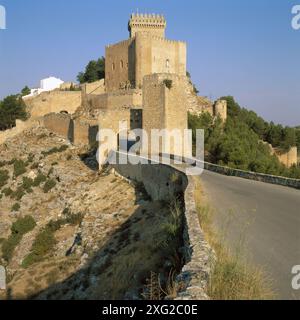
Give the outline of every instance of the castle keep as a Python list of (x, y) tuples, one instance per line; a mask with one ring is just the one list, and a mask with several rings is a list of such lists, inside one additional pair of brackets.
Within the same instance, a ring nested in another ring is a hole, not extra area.
[[(213, 117), (220, 116), (224, 122), (227, 116), (227, 106), (226, 101), (218, 101), (214, 103), (204, 98), (197, 96), (190, 78), (187, 73), (187, 46), (185, 42), (166, 39), (166, 29), (167, 23), (163, 15), (151, 14), (132, 14), (128, 23), (129, 39), (114, 44), (108, 45), (105, 50), (105, 79), (100, 80), (93, 83), (85, 83), (70, 91), (65, 84), (59, 89), (48, 92), (43, 92), (35, 97), (29, 97), (24, 100), (33, 118), (43, 118), (45, 126), (51, 130), (60, 133), (64, 132), (67, 137), (76, 144), (88, 144), (96, 139), (96, 127), (103, 129), (113, 129), (116, 133), (120, 133), (119, 127), (120, 123), (130, 131), (136, 129), (145, 129), (149, 136), (152, 129), (165, 130), (179, 129), (181, 133), (188, 127), (187, 112), (198, 114), (208, 111)], [(68, 128), (60, 128), (64, 123)], [(160, 154), (161, 149), (155, 151)]]
[[(182, 131), (187, 128), (187, 111), (193, 112), (193, 108), (200, 110), (199, 104), (186, 70), (187, 58), (187, 46), (185, 42), (169, 40), (165, 38), (166, 20), (162, 15), (133, 14), (128, 24), (129, 39), (106, 47), (106, 77), (103, 86), (105, 93), (97, 97), (90, 95), (86, 98), (86, 108), (98, 110), (100, 128), (108, 128), (118, 130), (120, 122), (124, 123), (130, 130), (137, 129), (145, 129), (149, 136), (151, 129), (178, 129)], [(227, 105), (218, 101), (215, 105), (211, 104), (205, 111), (209, 111), (213, 116), (220, 115), (225, 121), (227, 114)], [(159, 153), (163, 150), (155, 150)]]

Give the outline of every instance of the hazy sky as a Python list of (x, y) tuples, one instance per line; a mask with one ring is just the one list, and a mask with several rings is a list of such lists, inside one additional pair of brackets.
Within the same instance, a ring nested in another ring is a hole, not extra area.
[(25, 85), (37, 87), (40, 79), (51, 75), (59, 77), (66, 81), (75, 80), (78, 72), (82, 70), (88, 61), (104, 54), (104, 46), (128, 38), (127, 24), (130, 14), (138, 9), (140, 13), (161, 13), (165, 15), (168, 23), (167, 30), (167, 38), (186, 41), (188, 46), (188, 69), (201, 94), (215, 99), (223, 95), (233, 95), (241, 105), (254, 110), (266, 119), (289, 125), (300, 125), (300, 31), (292, 30), (291, 23), (293, 5), (300, 4), (300, 0), (121, 0), (100, 1), (95, 0), (0, 0), (0, 5), (6, 6), (7, 16), (7, 30), (0, 30), (0, 98), (20, 91)]

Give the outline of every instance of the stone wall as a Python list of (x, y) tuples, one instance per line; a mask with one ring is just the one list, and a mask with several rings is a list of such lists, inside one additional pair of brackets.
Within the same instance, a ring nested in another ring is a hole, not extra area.
[(44, 92), (37, 96), (24, 99), (27, 108), (30, 113), (32, 118), (38, 118), (50, 113), (58, 113), (64, 111), (68, 112), (70, 114), (74, 113), (81, 105), (82, 101), (82, 95), (81, 91), (67, 91), (53, 90), (55, 91)]
[(278, 176), (269, 175), (265, 174), (246, 171), (231, 168), (217, 165), (205, 162), (204, 165), (205, 170), (213, 171), (214, 172), (225, 175), (239, 177), (251, 180), (259, 181), (267, 183), (275, 184), (300, 189), (300, 180), (298, 179), (294, 179)]
[[(134, 165), (114, 165), (112, 166), (118, 175), (129, 181), (133, 181), (143, 183), (146, 190), (153, 200), (157, 200), (172, 201), (179, 194), (183, 194), (184, 200), (184, 235), (183, 233), (184, 246), (182, 250), (185, 259), (184, 266), (177, 280), (182, 286), (181, 291), (178, 293), (177, 300), (205, 300), (209, 299), (206, 293), (214, 255), (212, 250), (206, 241), (202, 230), (199, 223), (194, 194), (195, 188), (193, 178), (186, 176), (182, 169), (161, 164), (152, 164), (151, 163)], [(134, 156), (134, 158), (141, 160), (142, 158)]]
[(96, 142), (97, 135), (98, 133), (99, 127), (97, 123), (89, 123), (78, 119), (73, 121), (74, 131), (73, 139), (72, 142), (77, 145), (82, 144), (87, 145)]
[(135, 38), (136, 40), (136, 55), (135, 78), (136, 87), (141, 89), (144, 77), (156, 73), (174, 73), (180, 76), (186, 76), (186, 61), (187, 57), (186, 48), (186, 42), (173, 41), (151, 35), (150, 33), (137, 33)]
[(134, 39), (129, 39), (106, 47), (105, 74), (105, 81), (108, 92), (119, 90), (122, 84), (131, 83), (134, 87), (135, 81), (135, 43)]
[(88, 145), (96, 141), (97, 136), (98, 132), (98, 124), (95, 122), (89, 122), (83, 121), (79, 119), (73, 120), (71, 116), (67, 114), (63, 114), (51, 113), (52, 114), (45, 115), (43, 119), (43, 123), (44, 127), (48, 129), (48, 130), (57, 134), (77, 145), (81, 144)]
[(67, 114), (51, 113), (49, 114), (44, 116), (43, 124), (48, 130), (54, 132), (59, 135), (67, 139), (72, 140), (73, 138), (73, 134), (74, 130), (72, 121), (71, 116)]

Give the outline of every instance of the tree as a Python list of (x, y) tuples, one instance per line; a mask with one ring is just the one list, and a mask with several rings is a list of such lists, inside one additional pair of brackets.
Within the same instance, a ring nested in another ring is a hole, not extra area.
[(193, 130), (193, 141), (195, 144), (195, 135), (196, 129), (205, 129), (205, 154), (206, 160), (218, 164), (244, 170), (284, 176), (294, 178), (300, 178), (300, 167), (295, 166), (290, 169), (281, 164), (276, 156), (271, 154), (269, 146), (263, 142), (267, 141), (277, 146), (289, 149), (296, 141), (295, 135), (299, 144), (300, 142), (300, 130), (298, 130), (266, 122), (253, 111), (249, 111), (240, 107), (232, 96), (222, 98), (228, 102), (229, 117), (224, 125), (220, 119), (213, 119), (208, 113), (204, 113), (199, 116), (189, 114), (189, 128)]
[(80, 72), (77, 77), (77, 79), (81, 84), (84, 83), (88, 82), (89, 83), (94, 82), (98, 80), (106, 78), (105, 77), (105, 58), (103, 57), (97, 60), (93, 60), (89, 62), (85, 69), (85, 72)]
[(22, 89), (21, 94), (21, 96), (25, 96), (30, 94), (31, 92), (30, 88), (27, 86), (26, 86)]
[(11, 128), (15, 126), (16, 124), (16, 120), (18, 119), (23, 120), (23, 121), (27, 119), (27, 116), (26, 107), (21, 97), (21, 95), (17, 94), (19, 95), (13, 95), (7, 96), (4, 100), (0, 102), (0, 130), (6, 130)]

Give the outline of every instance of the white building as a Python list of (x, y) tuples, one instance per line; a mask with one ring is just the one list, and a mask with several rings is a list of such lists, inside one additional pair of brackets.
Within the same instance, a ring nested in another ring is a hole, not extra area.
[(53, 77), (49, 77), (49, 78), (42, 79), (40, 82), (40, 88), (37, 88), (31, 89), (31, 93), (30, 94), (23, 97), (23, 98), (27, 98), (38, 95), (43, 92), (47, 91), (51, 91), (60, 88), (60, 86), (65, 82), (61, 80), (61, 79)]

